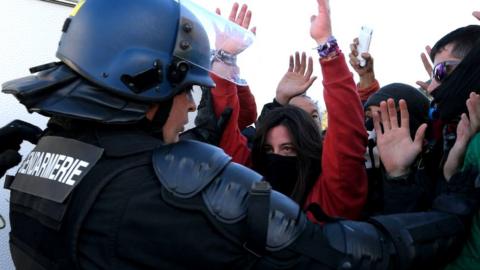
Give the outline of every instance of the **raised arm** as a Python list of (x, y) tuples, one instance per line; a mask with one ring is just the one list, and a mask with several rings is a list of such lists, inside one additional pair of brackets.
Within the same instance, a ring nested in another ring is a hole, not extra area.
[[(322, 57), (320, 63), (322, 68), (324, 91), (324, 98), (328, 113), (328, 128), (323, 147), (321, 176), (315, 184), (307, 200), (307, 207), (311, 204), (318, 204), (327, 215), (353, 219), (358, 218), (366, 200), (367, 190), (367, 179), (363, 156), (366, 148), (367, 136), (364, 126), (364, 117), (363, 110), (352, 75), (347, 66), (344, 56), (332, 40), (332, 34), (329, 9), (327, 0), (317, 0), (318, 6), (318, 15), (311, 18), (311, 36), (321, 48), (329, 50), (325, 53), (319, 52)], [(322, 46), (326, 42), (330, 45)]]
[[(254, 102), (253, 96), (249, 95), (249, 89), (242, 86), (237, 85), (231, 81), (216, 75), (212, 73), (212, 77), (217, 86), (211, 90), (212, 94), (214, 110), (218, 118), (226, 107), (232, 108), (232, 114), (230, 119), (226, 126), (221, 139), (219, 145), (225, 152), (231, 156), (235, 162), (245, 165), (250, 165), (250, 151), (248, 148), (246, 139), (240, 132), (239, 124), (245, 125), (249, 119), (244, 115), (240, 118), (241, 103), (238, 96), (248, 94), (249, 99), (244, 101), (248, 103), (249, 107), (256, 106)], [(243, 46), (238, 39), (231, 39), (227, 33), (223, 33), (218, 36), (216, 41), (217, 51), (223, 51), (230, 55), (235, 56), (243, 50)], [(236, 2), (233, 6), (228, 19), (247, 29), (249, 28), (252, 14), (247, 5), (244, 5), (240, 8)], [(239, 69), (235, 62), (227, 61), (222, 61), (221, 55), (212, 63), (212, 70), (218, 74), (231, 74), (235, 73), (235, 77), (239, 75)], [(217, 9), (219, 15), (221, 11)], [(256, 115), (256, 107), (255, 109), (255, 117)], [(256, 30), (252, 29), (253, 33)]]

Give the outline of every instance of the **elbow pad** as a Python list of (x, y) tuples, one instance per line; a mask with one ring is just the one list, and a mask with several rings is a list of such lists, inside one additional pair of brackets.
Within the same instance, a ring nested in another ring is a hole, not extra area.
[(388, 240), (392, 243), (395, 248), (395, 261), (396, 269), (436, 269), (450, 260), (459, 250), (459, 245), (465, 233), (464, 225), (457, 216), (445, 213), (433, 212), (408, 213), (373, 217), (369, 222), (373, 224), (388, 236)]

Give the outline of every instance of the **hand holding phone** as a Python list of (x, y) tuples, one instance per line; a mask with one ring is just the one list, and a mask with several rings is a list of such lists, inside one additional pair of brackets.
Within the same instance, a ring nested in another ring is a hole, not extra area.
[(369, 51), (370, 42), (372, 37), (373, 31), (372, 29), (366, 26), (362, 26), (361, 29), (358, 39), (359, 42), (357, 48), (358, 54), (357, 58), (359, 61), (359, 65), (363, 68), (366, 64), (366, 60), (361, 56), (363, 52), (364, 53)]

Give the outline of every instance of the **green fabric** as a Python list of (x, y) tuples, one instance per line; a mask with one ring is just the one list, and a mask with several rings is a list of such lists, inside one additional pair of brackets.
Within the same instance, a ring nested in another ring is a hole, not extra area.
[[(470, 235), (465, 244), (462, 250), (460, 255), (450, 264), (444, 270), (467, 270), (480, 269), (480, 213), (477, 213), (473, 219)], [(465, 157), (463, 169), (475, 166), (480, 169), (480, 133), (477, 133), (471, 141), (468, 146)]]
[(462, 170), (467, 168), (471, 166), (475, 166), (480, 169), (480, 133), (477, 133), (472, 139), (469, 144), (467, 148), (467, 149)]

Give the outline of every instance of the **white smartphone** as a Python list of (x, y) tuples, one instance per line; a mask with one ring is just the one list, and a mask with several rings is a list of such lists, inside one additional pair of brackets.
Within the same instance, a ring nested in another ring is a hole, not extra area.
[(362, 53), (370, 51), (369, 50), (370, 44), (373, 32), (372, 28), (371, 28), (367, 26), (362, 26), (361, 29), (358, 39), (359, 43), (357, 47), (358, 54), (357, 58), (359, 61), (359, 65), (363, 68), (366, 64), (366, 60), (362, 57), (361, 56)]

